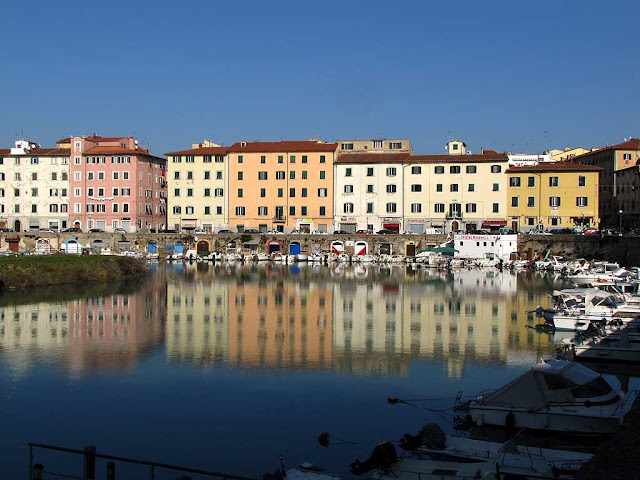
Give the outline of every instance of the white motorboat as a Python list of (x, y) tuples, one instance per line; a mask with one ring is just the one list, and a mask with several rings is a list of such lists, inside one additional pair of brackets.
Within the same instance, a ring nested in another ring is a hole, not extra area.
[(593, 285), (594, 283), (612, 281), (624, 281), (628, 277), (629, 273), (626, 269), (622, 268), (616, 263), (608, 263), (604, 263), (594, 264), (592, 270), (587, 270), (579, 271), (573, 274), (568, 275), (567, 279), (577, 285)]
[(480, 426), (484, 424), (499, 426), (580, 434), (608, 434), (617, 431), (625, 414), (631, 406), (633, 394), (625, 396), (616, 390), (599, 374), (577, 363), (558, 360), (546, 360), (498, 390), (456, 407), (467, 411), (472, 422)]
[(308, 255), (306, 254), (299, 254), (295, 255), (295, 260), (298, 262), (307, 262), (308, 260)]

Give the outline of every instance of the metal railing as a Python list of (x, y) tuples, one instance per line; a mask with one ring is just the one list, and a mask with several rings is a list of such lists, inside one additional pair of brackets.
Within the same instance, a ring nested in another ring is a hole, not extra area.
[[(109, 461), (106, 466), (106, 480), (116, 480), (116, 462), (127, 463), (149, 467), (149, 480), (155, 480), (156, 469), (172, 470), (176, 472), (194, 474), (218, 478), (224, 480), (256, 480), (258, 479), (224, 473), (157, 462), (97, 453), (96, 446), (87, 446), (82, 450), (65, 447), (29, 442), (29, 480), (43, 480), (45, 474), (50, 474), (57, 478), (71, 478), (85, 480), (96, 480), (96, 459), (103, 459)], [(84, 456), (84, 462), (83, 471), (81, 476), (72, 475), (46, 471), (43, 465), (39, 463), (34, 463), (34, 451), (37, 448)], [(191, 477), (182, 475), (178, 479), (187, 480)]]

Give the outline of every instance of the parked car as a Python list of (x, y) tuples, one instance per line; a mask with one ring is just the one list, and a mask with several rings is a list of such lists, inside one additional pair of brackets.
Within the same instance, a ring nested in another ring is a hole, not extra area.
[(552, 235), (550, 234), (552, 233), (541, 230), (535, 229), (533, 229), (528, 232), (531, 235)]
[(311, 233), (311, 234), (316, 235), (326, 235), (327, 233), (326, 231), (314, 230)]
[[(114, 233), (128, 233), (124, 228), (118, 227), (113, 229)], [(151, 232), (154, 233), (156, 232)]]
[(219, 234), (233, 234), (234, 232), (228, 229), (222, 229), (217, 232)]
[(305, 233), (297, 229), (295, 229), (288, 233), (293, 234), (302, 234)]
[(41, 228), (40, 230), (39, 228), (39, 233), (55, 233), (55, 231), (49, 228)]
[(105, 231), (101, 229), (97, 228), (91, 228), (93, 229), (89, 229), (89, 233), (104, 233)]
[(62, 230), (61, 231), (61, 232), (66, 233), (82, 233), (82, 229), (78, 227), (70, 227)]
[(372, 234), (373, 232), (369, 230), (358, 230), (357, 229), (356, 234)]
[(575, 233), (573, 229), (569, 228), (561, 228), (559, 229), (555, 229), (551, 230), (551, 233), (554, 234), (573, 234)]
[(243, 233), (246, 234), (258, 234), (261, 232), (257, 229), (253, 229), (252, 228), (248, 229), (245, 229)]
[(4, 228), (0, 228), (0, 232), (14, 232), (14, 230), (10, 228), (2, 227)]
[(337, 235), (344, 234), (348, 234), (350, 233), (344, 230), (336, 230), (332, 233), (335, 234), (339, 234)]
[(584, 235), (596, 235), (600, 234), (600, 230), (598, 228), (592, 227), (588, 227), (590, 228), (586, 228), (583, 232)]
[(194, 231), (194, 234), (205, 234), (210, 233), (203, 229), (196, 228)]
[(380, 234), (393, 234), (393, 235), (397, 234), (397, 232), (390, 230), (386, 229), (382, 229), (378, 231), (375, 233)]

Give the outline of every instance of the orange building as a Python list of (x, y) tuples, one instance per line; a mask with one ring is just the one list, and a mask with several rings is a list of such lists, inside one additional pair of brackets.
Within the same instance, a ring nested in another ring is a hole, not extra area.
[(326, 231), (333, 225), (333, 165), (337, 144), (316, 140), (306, 141), (257, 142), (240, 142), (229, 147), (229, 227), (242, 231), (250, 228), (262, 231), (275, 230), (287, 232), (293, 229), (309, 232), (313, 230)]

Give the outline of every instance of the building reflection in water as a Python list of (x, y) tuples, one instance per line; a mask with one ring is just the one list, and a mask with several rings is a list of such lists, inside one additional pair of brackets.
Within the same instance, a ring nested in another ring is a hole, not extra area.
[(490, 270), (466, 270), (443, 273), (427, 270), (369, 267), (339, 267), (331, 269), (306, 267), (266, 266), (221, 267), (204, 265), (182, 274), (179, 269), (169, 276), (167, 288), (167, 310), (166, 349), (168, 358), (202, 364), (228, 363), (241, 368), (256, 366), (299, 369), (331, 369), (346, 373), (408, 375), (411, 361), (418, 359), (442, 361), (450, 377), (461, 377), (466, 364), (530, 364), (551, 351), (550, 338), (529, 328), (537, 322), (530, 312), (539, 304), (547, 304), (546, 294), (554, 288), (549, 278), (529, 273), (517, 274)]
[[(166, 292), (163, 274), (159, 275), (135, 287), (98, 287), (87, 290), (72, 286), (65, 286), (44, 290), (47, 300), (35, 303), (26, 295), (19, 293), (4, 295), (0, 307), (0, 352), (16, 374), (20, 374), (44, 359), (61, 366), (74, 375), (90, 370), (110, 369), (127, 370), (134, 367), (140, 355), (163, 342), (166, 313)], [(58, 300), (74, 296), (74, 289), (80, 290), (81, 299)]]

